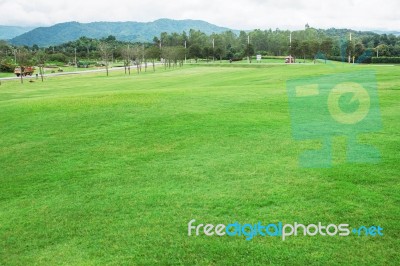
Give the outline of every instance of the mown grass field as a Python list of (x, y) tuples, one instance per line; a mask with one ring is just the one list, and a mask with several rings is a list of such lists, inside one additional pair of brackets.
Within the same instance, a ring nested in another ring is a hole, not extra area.
[[(160, 70), (126, 77), (122, 72), (112, 72), (108, 79), (103, 73), (52, 78), (39, 82), (21, 84), (17, 81), (2, 82), (0, 92), (0, 265), (7, 265), (130, 265), (178, 264), (225, 265), (263, 265), (268, 264), (305, 265), (310, 264), (399, 265), (400, 233), (399, 175), (400, 165), (400, 67), (340, 66), (318, 65), (209, 66), (188, 66), (174, 70)], [(299, 167), (298, 158), (301, 151), (317, 142), (299, 142), (292, 139), (286, 84), (287, 79), (355, 71), (361, 69), (376, 69), (383, 127), (382, 131), (364, 136), (364, 140), (378, 148), (383, 156), (380, 164), (349, 164), (340, 159), (345, 152), (345, 141), (336, 141), (334, 167), (326, 169), (307, 169)], [(278, 237), (256, 237), (249, 242), (243, 237), (187, 237), (187, 223), (194, 218), (197, 223), (227, 224), (237, 221), (241, 223), (274, 222), (295, 223), (348, 223), (352, 226), (379, 225), (384, 228), (384, 237), (349, 236), (345, 237), (302, 236), (290, 237), (284, 241)]]

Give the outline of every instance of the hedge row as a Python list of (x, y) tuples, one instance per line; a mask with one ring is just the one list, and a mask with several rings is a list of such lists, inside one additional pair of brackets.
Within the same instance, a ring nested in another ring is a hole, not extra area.
[(328, 56), (327, 60), (328, 59), (329, 60), (342, 62), (342, 61), (346, 62), (348, 60), (347, 58), (343, 58), (340, 56)]
[(13, 73), (15, 68), (15, 66), (11, 64), (6, 63), (2, 63), (1, 65), (0, 63), (0, 72), (7, 73)]
[[(400, 57), (375, 57), (365, 56), (361, 56), (355, 59), (355, 63), (371, 63), (378, 64), (376, 63), (385, 64), (385, 63), (392, 64), (400, 64)], [(348, 58), (343, 58), (340, 56), (329, 56), (328, 59), (330, 60), (342, 62), (348, 62)]]
[[(367, 64), (372, 63), (371, 59), (373, 59), (369, 56), (361, 56), (357, 58), (355, 58), (355, 63), (362, 63)], [(348, 57), (334, 56), (329, 56), (328, 59), (333, 61), (346, 62), (347, 64), (348, 60)], [(351, 60), (353, 60), (352, 58)]]
[(372, 59), (372, 63), (385, 63), (396, 64), (400, 64), (400, 57), (373, 57)]

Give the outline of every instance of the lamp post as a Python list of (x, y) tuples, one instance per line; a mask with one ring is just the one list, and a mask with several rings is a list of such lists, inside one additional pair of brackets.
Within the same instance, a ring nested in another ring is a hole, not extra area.
[(292, 34), (290, 31), (289, 42), (290, 40), (289, 49), (290, 49), (289, 54), (289, 63), (293, 63), (292, 61), (292, 57), (291, 53), (292, 49)]

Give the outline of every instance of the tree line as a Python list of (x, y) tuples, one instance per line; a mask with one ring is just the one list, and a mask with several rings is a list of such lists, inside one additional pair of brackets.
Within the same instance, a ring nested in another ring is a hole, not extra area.
[(11, 71), (15, 66), (34, 65), (42, 67), (48, 62), (56, 62), (86, 67), (90, 64), (99, 64), (105, 66), (107, 70), (110, 62), (118, 60), (124, 63), (125, 71), (130, 73), (130, 65), (135, 64), (139, 73), (143, 64), (147, 70), (147, 63), (154, 65), (155, 61), (163, 60), (164, 65), (168, 67), (182, 65), (185, 59), (213, 61), (218, 60), (241, 60), (245, 58), (251, 59), (254, 55), (259, 54), (265, 56), (284, 56), (291, 55), (300, 60), (313, 59), (321, 57), (326, 59), (339, 60), (346, 60), (351, 57), (359, 62), (370, 63), (372, 57), (400, 57), (400, 37), (392, 34), (381, 34), (348, 30), (332, 29), (325, 30), (315, 29), (306, 24), (305, 29), (291, 32), (287, 30), (261, 30), (257, 29), (249, 32), (241, 31), (238, 35), (230, 31), (218, 34), (209, 35), (197, 30), (191, 30), (187, 33), (161, 33), (160, 36), (155, 36), (152, 43), (135, 43), (117, 40), (114, 36), (98, 39), (82, 37), (75, 41), (48, 47), (39, 47), (35, 44), (31, 47), (16, 47), (9, 44), (4, 41), (0, 41), (0, 72)]

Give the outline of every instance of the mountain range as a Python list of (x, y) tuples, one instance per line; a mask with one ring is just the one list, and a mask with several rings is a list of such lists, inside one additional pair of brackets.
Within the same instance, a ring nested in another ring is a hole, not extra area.
[(4, 26), (0, 25), (0, 40), (9, 40), (15, 37), (30, 31), (34, 29), (36, 27), (27, 27), (9, 26)]
[[(0, 40), (6, 40), (15, 45), (23, 45), (32, 46), (36, 44), (41, 47), (46, 47), (60, 44), (75, 40), (83, 36), (99, 39), (111, 35), (115, 36), (119, 40), (137, 42), (151, 42), (155, 36), (159, 36), (163, 32), (171, 33), (176, 32), (181, 34), (184, 30), (188, 33), (190, 29), (199, 30), (207, 34), (220, 33), (231, 29), (217, 26), (201, 20), (182, 20), (160, 19), (152, 22), (93, 22), (89, 23), (69, 22), (61, 23), (46, 27), (32, 27), (0, 26)], [(375, 33), (382, 34), (393, 34), (400, 37), (400, 31), (386, 31), (376, 30)], [(231, 30), (238, 35), (239, 30)]]
[(377, 30), (373, 30), (373, 32), (381, 35), (384, 34), (392, 34), (396, 36), (400, 36), (400, 31), (393, 31)]
[[(184, 31), (188, 33), (190, 29), (199, 30), (207, 34), (220, 33), (231, 29), (217, 26), (201, 20), (182, 20), (160, 19), (153, 22), (144, 23), (140, 22), (95, 22), (89, 23), (69, 22), (57, 24), (49, 27), (40, 27), (26, 32), (20, 35), (17, 35), (10, 39), (10, 43), (17, 45), (26, 45), (31, 46), (35, 44), (41, 47), (56, 45), (75, 40), (83, 36), (91, 38), (102, 38), (111, 35), (115, 36), (118, 40), (138, 42), (149, 42), (153, 40), (154, 36), (158, 36), (163, 32), (171, 33), (176, 32), (180, 33)], [(239, 32), (234, 30), (235, 33)]]

